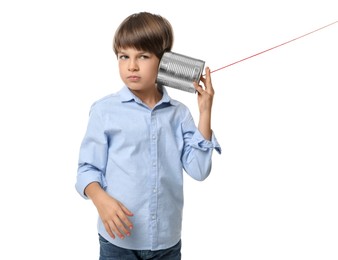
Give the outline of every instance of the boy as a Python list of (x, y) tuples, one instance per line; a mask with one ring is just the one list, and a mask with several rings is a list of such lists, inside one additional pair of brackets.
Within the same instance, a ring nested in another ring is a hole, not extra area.
[(211, 113), (214, 91), (212, 86), (209, 68), (206, 68), (206, 76), (201, 78), (204, 87), (194, 83), (198, 96), (198, 103), (200, 115), (197, 129), (189, 110), (185, 105), (169, 97), (165, 87), (156, 85), (157, 72), (160, 60), (164, 52), (171, 50), (173, 43), (173, 32), (170, 23), (163, 17), (145, 12), (129, 15), (121, 24), (115, 33), (113, 47), (118, 60), (119, 74), (125, 85), (119, 92), (100, 99), (92, 105), (87, 129), (80, 150), (76, 187), (77, 191), (86, 199), (91, 199), (99, 212), (98, 228), (100, 247), (100, 260), (117, 259), (181, 259), (181, 232), (183, 201), (183, 170), (196, 180), (204, 180), (211, 172), (211, 159), (214, 148), (220, 153), (221, 149), (211, 129)]

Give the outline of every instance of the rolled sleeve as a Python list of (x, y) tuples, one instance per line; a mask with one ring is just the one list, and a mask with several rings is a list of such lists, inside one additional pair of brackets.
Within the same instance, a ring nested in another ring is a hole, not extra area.
[(84, 199), (88, 199), (88, 198), (85, 193), (85, 189), (90, 183), (95, 182), (99, 183), (102, 188), (106, 190), (107, 185), (105, 177), (99, 172), (95, 170), (91, 170), (89, 165), (84, 164), (79, 166), (79, 171), (77, 177), (77, 181), (75, 186), (77, 191)]
[(206, 140), (202, 135), (198, 129), (197, 129), (193, 135), (192, 138), (191, 142), (191, 146), (194, 148), (199, 149), (203, 151), (206, 151), (210, 149), (215, 149), (220, 155), (221, 153), (221, 148), (215, 136), (214, 132), (212, 132), (211, 140)]
[(196, 129), (187, 145), (185, 151), (184, 149), (183, 163), (185, 171), (193, 178), (196, 180), (202, 181), (208, 177), (210, 173), (212, 164), (212, 155), (214, 148), (220, 155), (221, 151), (221, 148), (213, 132), (211, 140), (206, 140), (202, 135), (198, 129)]
[(76, 182), (75, 187), (78, 192), (83, 198), (88, 199), (84, 192), (86, 187), (93, 182), (98, 182), (104, 190), (107, 185), (105, 177), (105, 171), (107, 162), (108, 146), (108, 142), (103, 121), (99, 113), (92, 107), (90, 114), (89, 120), (86, 133), (81, 144), (78, 165), (77, 178)]

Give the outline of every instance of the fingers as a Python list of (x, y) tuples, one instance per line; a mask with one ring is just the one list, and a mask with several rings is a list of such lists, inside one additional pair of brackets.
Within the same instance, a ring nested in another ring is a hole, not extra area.
[[(110, 208), (109, 212), (105, 212), (108, 214), (102, 214), (100, 215), (105, 228), (108, 234), (115, 240), (116, 236), (120, 238), (120, 239), (124, 239), (126, 235), (127, 236), (131, 236), (131, 230), (133, 226), (132, 222), (127, 218), (133, 216), (133, 213), (126, 208), (123, 204), (116, 200), (113, 200), (114, 202), (112, 207)], [(115, 209), (113, 211), (110, 209)]]
[(210, 69), (211, 68), (207, 67), (205, 69), (205, 77), (201, 76), (201, 78), (200, 78), (202, 82), (206, 85), (210, 85), (211, 83), (211, 74)]
[(200, 94), (202, 94), (204, 90), (202, 86), (197, 84), (196, 82), (193, 82), (193, 84), (195, 88), (196, 91)]
[[(122, 212), (119, 212), (118, 215), (119, 220), (121, 220), (122, 221), (124, 230), (126, 230), (125, 227), (127, 227), (131, 230), (133, 227), (133, 225), (127, 216), (133, 216), (133, 213), (128, 210), (125, 206), (121, 204)], [(130, 233), (128, 230), (126, 231)]]
[(115, 225), (113, 227), (115, 233), (120, 239), (124, 239), (126, 234), (126, 236), (130, 236), (130, 232), (129, 228), (127, 230), (128, 224), (126, 223), (129, 223), (129, 227), (131, 227), (132, 225), (128, 219), (126, 218), (125, 214), (121, 214), (117, 216), (116, 216), (113, 221)]
[(206, 67), (205, 70), (205, 77), (203, 76), (201, 76), (200, 81), (203, 83), (204, 87), (201, 87), (203, 86), (197, 84), (197, 85), (194, 84), (196, 91), (198, 91), (201, 95), (205, 90), (209, 95), (213, 95), (214, 93), (214, 91), (211, 80), (211, 72), (209, 67)]
[(124, 213), (129, 216), (133, 216), (133, 213), (126, 208), (121, 202), (120, 205)]
[(211, 68), (207, 67), (206, 66), (205, 73), (206, 71), (205, 78), (202, 77), (201, 81), (202, 81), (205, 87), (206, 91), (208, 91), (208, 93), (212, 94), (214, 92), (211, 79), (211, 74), (210, 69)]
[(107, 222), (102, 223), (104, 224), (105, 229), (111, 238), (112, 237), (114, 240), (115, 238), (115, 236), (113, 232), (112, 231), (114, 228), (114, 223), (111, 223), (111, 224)]
[(104, 224), (106, 230), (110, 236), (114, 239), (115, 239), (115, 235), (119, 237), (119, 238), (124, 240), (125, 236), (130, 236), (131, 234), (130, 230), (134, 227), (133, 226), (132, 224), (123, 212), (119, 212), (118, 214), (113, 217), (114, 218), (110, 220), (105, 223)]

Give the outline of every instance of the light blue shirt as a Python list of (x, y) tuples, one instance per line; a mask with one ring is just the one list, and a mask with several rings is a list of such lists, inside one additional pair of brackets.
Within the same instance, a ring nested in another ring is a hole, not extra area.
[(115, 245), (123, 248), (139, 250), (157, 250), (169, 248), (177, 243), (181, 237), (181, 233), (183, 202), (183, 170), (195, 179), (201, 181), (208, 177), (211, 170), (213, 148), (220, 154), (221, 149), (213, 133), (211, 141), (205, 140), (197, 129), (189, 109), (183, 104), (169, 97), (165, 88), (163, 88), (163, 97), (153, 109), (147, 106), (125, 86), (118, 92), (105, 97), (94, 103), (91, 108), (87, 130), (83, 139), (80, 149), (76, 188), (80, 195), (87, 199), (84, 191), (87, 185), (93, 182), (98, 182), (111, 196), (120, 201), (135, 215), (130, 218), (134, 226), (130, 236), (122, 240), (118, 238), (112, 239), (106, 231), (99, 217), (98, 222), (98, 232), (106, 239)]

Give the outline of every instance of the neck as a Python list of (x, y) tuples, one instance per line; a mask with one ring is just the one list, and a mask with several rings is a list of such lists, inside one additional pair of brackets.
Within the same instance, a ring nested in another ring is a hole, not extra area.
[(157, 87), (149, 91), (139, 91), (131, 90), (133, 93), (135, 95), (145, 104), (149, 107), (152, 108), (161, 100), (162, 96), (162, 94), (158, 88)]

